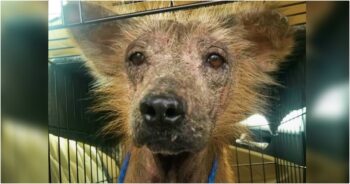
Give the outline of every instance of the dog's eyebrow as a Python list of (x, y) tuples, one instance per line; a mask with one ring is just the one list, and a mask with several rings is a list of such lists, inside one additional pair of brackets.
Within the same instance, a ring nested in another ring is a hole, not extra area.
[(219, 42), (212, 42), (214, 43), (209, 43), (208, 49), (209, 48), (217, 48), (223, 50), (226, 54), (226, 49), (228, 49), (224, 46), (225, 45)]
[(207, 39), (203, 39), (199, 41), (198, 42), (198, 46), (203, 46), (202, 49), (203, 49), (217, 48), (224, 51), (222, 52), (225, 52), (225, 54), (229, 54), (227, 52), (227, 48), (225, 44), (219, 40), (218, 40), (214, 38), (205, 38)]
[(129, 45), (126, 50), (126, 54), (127, 53), (131, 52), (129, 51), (135, 48), (139, 48), (143, 49), (146, 48), (147, 44), (146, 42), (141, 39), (137, 39), (133, 41), (129, 44)]

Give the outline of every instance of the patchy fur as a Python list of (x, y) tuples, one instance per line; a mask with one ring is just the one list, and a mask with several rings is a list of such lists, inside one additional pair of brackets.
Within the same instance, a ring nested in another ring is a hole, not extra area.
[[(230, 142), (246, 129), (236, 124), (253, 113), (264, 112), (266, 107), (264, 95), (262, 91), (266, 85), (277, 85), (268, 74), (277, 70), (280, 62), (292, 51), (293, 43), (292, 31), (285, 17), (276, 12), (273, 3), (261, 2), (240, 2), (189, 10), (158, 14), (73, 28), (71, 31), (87, 60), (86, 64), (96, 79), (96, 95), (100, 102), (96, 110), (109, 111), (113, 119), (103, 130), (108, 134), (123, 136), (124, 151), (131, 151), (131, 158), (125, 182), (206, 182), (211, 165), (215, 157), (219, 158), (219, 168), (215, 182), (235, 182), (234, 176), (228, 155)], [(188, 107), (184, 125), (168, 132), (156, 132), (168, 140), (176, 138), (168, 144), (187, 144), (178, 152), (172, 151), (174, 146), (168, 147), (166, 143), (160, 145), (160, 150), (154, 150), (144, 145), (147, 136), (153, 136), (144, 124), (139, 111), (139, 103), (146, 96), (150, 94), (175, 93), (185, 101)], [(135, 10), (125, 9), (121, 6), (111, 8), (102, 2), (83, 3), (88, 15), (98, 17), (110, 15), (114, 12), (121, 13), (145, 9), (143, 2), (138, 6), (134, 6)], [(217, 69), (210, 68), (205, 62), (207, 53), (219, 53), (226, 61), (224, 65)], [(146, 55), (147, 62), (141, 66), (132, 66), (126, 61), (131, 53), (142, 50)], [(150, 3), (156, 7), (168, 2)]]

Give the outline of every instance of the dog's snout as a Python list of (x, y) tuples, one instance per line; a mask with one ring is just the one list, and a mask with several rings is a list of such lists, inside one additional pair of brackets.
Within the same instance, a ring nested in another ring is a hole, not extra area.
[(181, 99), (173, 95), (154, 95), (150, 96), (146, 96), (142, 101), (140, 105), (140, 107), (141, 113), (145, 122), (151, 126), (156, 125), (164, 126), (171, 125), (175, 125), (179, 124), (183, 121), (185, 114), (184, 104)]

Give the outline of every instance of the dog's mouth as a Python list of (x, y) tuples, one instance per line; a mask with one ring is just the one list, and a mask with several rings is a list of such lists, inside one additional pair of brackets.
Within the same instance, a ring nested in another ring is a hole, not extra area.
[(133, 137), (134, 144), (138, 147), (142, 147), (144, 146), (148, 149), (154, 154), (171, 155), (175, 155), (186, 152), (190, 152), (194, 153), (202, 149), (208, 141), (209, 133), (201, 127), (197, 127), (185, 121), (183, 126), (169, 127), (151, 127), (145, 126), (145, 123), (141, 122), (139, 127), (135, 127)]
[(195, 152), (199, 150), (203, 146), (202, 139), (197, 139), (192, 135), (185, 131), (175, 130), (168, 130), (146, 129), (142, 129), (138, 131), (134, 138), (134, 142), (137, 147), (141, 147), (144, 146), (148, 149), (154, 154), (171, 155), (175, 155), (180, 154), (186, 152)]
[(191, 146), (186, 142), (182, 140), (174, 140), (176, 136), (172, 136), (172, 138), (168, 139), (161, 138), (155, 139), (150, 140), (145, 143), (145, 146), (151, 151), (155, 154), (166, 155), (176, 155), (180, 154), (184, 152), (190, 152), (191, 150)]
[(154, 157), (155, 161), (159, 168), (161, 168), (164, 173), (168, 173), (170, 170), (175, 169), (180, 165), (189, 157), (191, 153), (189, 152), (183, 152), (175, 155), (161, 154), (154, 154)]

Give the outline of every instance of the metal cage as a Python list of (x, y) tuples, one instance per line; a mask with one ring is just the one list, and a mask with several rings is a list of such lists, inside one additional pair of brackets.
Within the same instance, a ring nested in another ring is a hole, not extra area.
[[(99, 135), (99, 129), (103, 126), (105, 121), (100, 114), (90, 112), (89, 108), (94, 103), (89, 89), (93, 78), (87, 74), (80, 57), (78, 53), (65, 52), (75, 48), (71, 45), (55, 46), (57, 42), (64, 42), (70, 38), (66, 36), (50, 36), (49, 41), (53, 46), (49, 48), (49, 52), (57, 52), (61, 54), (50, 54), (49, 63), (49, 175), (49, 182), (115, 182), (119, 172), (120, 155), (119, 146)], [(243, 135), (232, 144), (232, 154), (237, 182), (306, 182), (305, 141), (305, 118), (306, 114), (304, 74), (305, 64), (305, 19), (299, 17), (305, 16), (305, 2), (295, 2), (281, 3), (280, 8), (284, 10), (287, 16), (294, 21), (293, 25), (299, 28), (296, 34), (297, 46), (280, 73), (274, 75), (284, 87), (280, 88), (271, 88), (267, 93), (274, 97), (271, 101), (271, 111), (263, 115), (253, 115), (251, 118), (260, 124), (253, 124), (246, 122), (253, 135), (253, 140), (249, 140)], [(194, 8), (202, 8), (206, 6), (213, 6), (225, 3), (235, 3), (232, 1), (212, 1), (180, 3), (176, 1), (169, 1), (169, 5), (161, 8), (107, 17), (101, 17), (89, 20), (82, 16), (81, 11), (83, 7), (81, 1), (73, 1), (71, 8), (76, 8), (79, 15), (79, 22), (71, 22), (64, 18), (63, 1), (59, 1), (62, 10), (58, 17), (50, 20), (49, 31), (52, 32), (74, 26), (79, 26), (87, 24), (96, 24), (107, 21), (116, 21), (133, 17), (173, 11), (181, 11)], [(111, 6), (124, 6), (120, 2), (114, 1)], [(142, 1), (132, 1), (127, 4), (138, 3), (147, 3)]]

